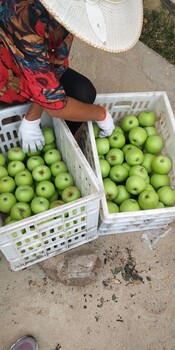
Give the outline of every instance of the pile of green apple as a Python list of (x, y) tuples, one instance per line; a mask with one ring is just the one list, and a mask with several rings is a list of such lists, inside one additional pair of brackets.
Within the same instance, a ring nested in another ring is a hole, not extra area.
[(45, 144), (41, 152), (37, 150), (34, 155), (30, 151), (26, 154), (23, 152), (21, 147), (13, 147), (7, 151), (6, 156), (0, 153), (0, 211), (4, 220), (5, 225), (18, 221), (53, 208), (73, 201), (81, 198), (81, 193), (79, 188), (75, 185), (73, 177), (68, 170), (66, 163), (62, 159), (61, 152), (57, 149), (55, 141), (55, 134), (53, 128), (45, 126), (42, 130), (45, 140)]
[(172, 187), (169, 173), (172, 168), (172, 162), (169, 156), (162, 152), (164, 145), (164, 140), (158, 133), (156, 126), (157, 115), (152, 111), (141, 111), (138, 116), (132, 114), (126, 115), (121, 119), (119, 124), (115, 126), (113, 133), (109, 137), (101, 138), (99, 136), (100, 129), (96, 123), (93, 123), (93, 127), (101, 174), (109, 213), (114, 213), (162, 208), (174, 206), (175, 200), (175, 189)]

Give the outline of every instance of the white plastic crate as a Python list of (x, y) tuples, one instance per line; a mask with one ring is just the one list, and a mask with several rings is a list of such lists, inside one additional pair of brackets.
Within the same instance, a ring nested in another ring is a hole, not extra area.
[[(100, 94), (98, 94), (95, 103), (104, 106), (112, 114), (115, 124), (118, 124), (122, 117), (126, 114), (130, 114), (132, 113), (137, 116), (141, 111), (155, 111), (158, 118), (156, 125), (158, 132), (163, 138), (165, 142), (165, 146), (162, 153), (167, 154), (172, 158), (173, 168), (170, 173), (171, 181), (171, 185), (175, 188), (175, 121), (172, 109), (168, 98), (166, 92), (141, 92), (137, 93)], [(104, 235), (111, 234), (134, 231), (139, 231), (152, 229), (156, 229), (167, 226), (171, 222), (175, 220), (175, 207), (147, 210), (143, 210), (135, 212), (126, 212), (113, 214), (109, 214), (106, 201), (104, 194), (101, 202), (99, 226), (98, 235)], [(103, 186), (95, 140), (93, 131), (92, 122), (88, 122), (88, 126), (84, 126), (79, 144), (82, 149), (92, 168), (96, 174), (101, 185)]]
[[(69, 172), (73, 175), (75, 183), (79, 188), (82, 194), (82, 198), (68, 204), (52, 209), (10, 225), (3, 226), (2, 218), (0, 215), (0, 249), (10, 263), (11, 269), (15, 271), (22, 269), (43, 260), (69, 250), (97, 238), (97, 233), (99, 214), (100, 199), (102, 198), (103, 193), (96, 177), (78, 145), (64, 121), (55, 118), (51, 118), (44, 112), (42, 116), (42, 125), (52, 126), (55, 131), (57, 147), (60, 151), (63, 159), (67, 164)], [(6, 154), (9, 148), (19, 145), (18, 135), (17, 130), (22, 118), (29, 108), (30, 104), (26, 104), (0, 110), (0, 152)]]

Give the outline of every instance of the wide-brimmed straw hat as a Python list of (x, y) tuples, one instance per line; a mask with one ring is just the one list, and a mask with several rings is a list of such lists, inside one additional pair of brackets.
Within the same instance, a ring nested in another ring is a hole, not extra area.
[(100, 49), (111, 52), (123, 52), (128, 50), (134, 46), (139, 39), (141, 33), (143, 20), (143, 0), (40, 0), (40, 1), (53, 17), (60, 23), (70, 32), (80, 39), (93, 46)]

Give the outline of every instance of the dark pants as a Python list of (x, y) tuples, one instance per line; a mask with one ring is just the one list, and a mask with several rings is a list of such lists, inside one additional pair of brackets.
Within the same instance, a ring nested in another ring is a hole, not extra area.
[[(89, 79), (77, 72), (70, 68), (68, 68), (60, 80), (61, 84), (62, 84), (67, 96), (71, 97), (85, 103), (93, 104), (95, 100), (96, 96), (96, 90), (95, 88)], [(75, 134), (75, 133), (78, 129), (82, 123), (81, 122), (77, 122), (67, 121), (67, 125), (68, 125), (72, 133)]]

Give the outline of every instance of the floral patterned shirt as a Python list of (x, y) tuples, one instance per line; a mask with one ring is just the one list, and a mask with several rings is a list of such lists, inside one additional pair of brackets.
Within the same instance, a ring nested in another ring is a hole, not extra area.
[(65, 92), (60, 83), (60, 79), (62, 75), (68, 67), (68, 58), (73, 38), (72, 34), (67, 31), (64, 27), (55, 20), (38, 0), (0, 0), (0, 94), (0, 101), (9, 102), (30, 100), (50, 109), (59, 109), (64, 107), (67, 100)]

